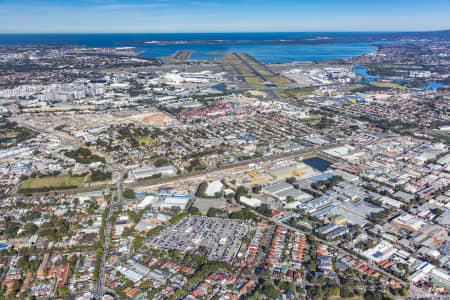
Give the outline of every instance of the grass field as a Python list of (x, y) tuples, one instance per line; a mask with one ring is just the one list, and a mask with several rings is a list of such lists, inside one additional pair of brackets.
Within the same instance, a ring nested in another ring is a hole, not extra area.
[(309, 95), (314, 91), (314, 89), (309, 87), (307, 88), (300, 88), (284, 90), (279, 90), (275, 91), (277, 95), (283, 98), (296, 98)]
[(320, 123), (321, 118), (320, 117), (318, 118), (306, 118), (301, 120), (301, 122), (307, 125), (311, 126), (316, 125)]
[(64, 175), (52, 176), (37, 178), (30, 178), (22, 182), (22, 189), (36, 189), (48, 187), (52, 188), (54, 187), (58, 188), (75, 186), (79, 187), (83, 181), (84, 177), (72, 177), (67, 174)]
[(278, 84), (289, 84), (292, 82), (289, 79), (281, 77), (269, 76), (266, 78), (273, 83)]
[(245, 77), (245, 80), (246, 82), (251, 84), (256, 83), (261, 83), (261, 80), (257, 77)]
[(357, 84), (347, 87), (345, 87), (344, 90), (349, 91), (355, 90), (358, 89), (365, 87), (365, 85), (361, 84)]
[(16, 130), (12, 129), (5, 129), (7, 130), (2, 130), (2, 134), (1, 132), (0, 136), (7, 138), (15, 138), (20, 132)]
[(255, 75), (253, 72), (245, 71), (243, 73), (242, 71), (242, 76), (247, 77), (254, 77)]
[(441, 141), (446, 143), (450, 143), (450, 135), (448, 135), (441, 133), (435, 133), (430, 135), (435, 138), (440, 140)]
[[(347, 300), (361, 300), (365, 299), (361, 296), (356, 296), (349, 298), (344, 298)], [(339, 296), (334, 296), (327, 299), (332, 300), (342, 300), (345, 299)]]
[(27, 128), (17, 126), (14, 128), (0, 128), (0, 140), (1, 146), (0, 148), (6, 148), (14, 146), (23, 141), (36, 137), (39, 134)]
[(260, 68), (255, 68), (261, 75), (266, 76), (270, 76), (273, 74), (269, 72), (264, 69)]
[(250, 85), (251, 88), (256, 89), (261, 89), (266, 88), (266, 85), (264, 84), (254, 84)]
[(140, 145), (144, 144), (146, 145), (150, 145), (155, 142), (154, 141), (150, 136), (146, 136), (148, 137), (142, 137), (136, 138), (136, 140), (139, 144)]
[(369, 83), (371, 84), (371, 85), (379, 87), (391, 88), (398, 89), (406, 89), (406, 88), (396, 83), (387, 82), (373, 81)]

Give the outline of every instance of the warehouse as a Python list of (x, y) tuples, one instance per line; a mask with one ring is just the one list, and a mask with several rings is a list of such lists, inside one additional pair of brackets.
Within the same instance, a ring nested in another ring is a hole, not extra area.
[(336, 238), (344, 235), (349, 232), (349, 230), (347, 226), (340, 226), (336, 228), (335, 228), (326, 234), (327, 236), (327, 240), (332, 240), (336, 239)]
[(173, 197), (167, 197), (162, 204), (161, 202), (160, 208), (163, 209), (174, 207), (178, 207), (182, 210), (185, 208), (189, 200), (189, 198)]
[(362, 218), (368, 218), (373, 214), (375, 214), (384, 211), (384, 209), (365, 201), (361, 200), (355, 203), (346, 202), (342, 202), (342, 204), (339, 204), (341, 208), (348, 211), (353, 214), (361, 217)]
[(223, 184), (219, 181), (215, 181), (213, 182), (208, 184), (204, 194), (208, 197), (213, 197), (222, 192), (223, 188)]
[(267, 195), (269, 195), (279, 201), (285, 201), (288, 197), (296, 201), (300, 201), (304, 202), (311, 199), (310, 195), (295, 188), (290, 184), (284, 181), (280, 181), (267, 186), (262, 189), (262, 192)]
[(316, 183), (328, 180), (334, 177), (335, 175), (331, 173), (325, 173), (318, 175), (307, 178), (306, 180), (312, 183)]
[(275, 197), (275, 194), (288, 190), (292, 189), (293, 187), (292, 185), (288, 183), (283, 181), (281, 181), (265, 186), (262, 190), (262, 192), (268, 195)]
[(310, 174), (315, 172), (314, 171), (311, 166), (309, 166), (303, 163), (295, 163), (297, 164), (293, 164), (286, 166), (281, 166), (270, 169), (268, 173), (276, 180), (282, 180), (290, 177), (297, 176), (301, 176), (306, 173)]
[(333, 148), (322, 151), (332, 156), (339, 157), (345, 156), (346, 155), (355, 150), (355, 148), (351, 146), (347, 145), (340, 147)]
[(438, 160), (437, 161), (438, 164), (445, 165), (450, 164), (450, 154), (448, 154)]
[(147, 196), (138, 204), (136, 208), (139, 210), (145, 209), (146, 207), (150, 205), (154, 202), (156, 201), (156, 197), (152, 196)]
[(361, 227), (365, 226), (368, 222), (367, 220), (347, 210), (343, 209), (340, 208), (336, 206), (332, 206), (332, 207), (329, 211), (330, 214), (343, 216), (347, 222), (354, 225), (357, 224), (361, 226)]
[(426, 224), (420, 219), (414, 216), (407, 213), (403, 213), (392, 221), (392, 223), (397, 225), (401, 227), (415, 232), (419, 232), (424, 228)]
[(393, 245), (387, 242), (382, 240), (374, 247), (362, 252), (362, 255), (366, 257), (370, 260), (370, 261), (379, 263), (378, 262), (391, 258), (393, 254), (394, 254), (399, 250), (395, 248), (394, 249)]
[(359, 182), (360, 181), (360, 177), (349, 173), (338, 169), (339, 170), (333, 170), (332, 172), (334, 175), (342, 177), (345, 180), (343, 181), (349, 182), (353, 184), (355, 184)]
[(387, 196), (382, 196), (380, 200), (385, 205), (397, 208), (401, 208), (404, 204), (404, 203), (393, 199)]
[(309, 213), (313, 213), (324, 208), (333, 204), (333, 201), (329, 197), (323, 196), (322, 197), (314, 199), (302, 205), (301, 208), (305, 210), (305, 211)]
[(254, 198), (250, 198), (243, 196), (241, 196), (239, 200), (241, 202), (246, 205), (251, 206), (249, 207), (255, 208), (261, 206), (262, 204), (261, 200)]
[(274, 194), (274, 197), (278, 200), (283, 201), (289, 198), (294, 199), (292, 200), (298, 201), (305, 202), (312, 199), (311, 195), (302, 191), (298, 190), (293, 187), (290, 188), (290, 189), (279, 192)]
[(150, 178), (153, 176), (158, 176), (160, 173), (160, 176), (172, 176), (176, 175), (177, 171), (176, 168), (171, 165), (167, 165), (169, 166), (158, 167), (160, 168), (153, 167), (143, 168), (132, 170), (130, 172), (130, 177), (134, 178), (136, 180), (144, 179), (146, 178)]

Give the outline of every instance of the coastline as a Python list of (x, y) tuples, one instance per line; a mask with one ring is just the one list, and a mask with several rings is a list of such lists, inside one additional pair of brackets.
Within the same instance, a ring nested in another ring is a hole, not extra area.
[(102, 48), (136, 47), (136, 51), (141, 52), (138, 57), (155, 58), (168, 57), (181, 50), (193, 51), (192, 60), (207, 60), (208, 58), (205, 54), (213, 52), (234, 52), (247, 53), (259, 61), (266, 63), (277, 63), (327, 61), (340, 60), (359, 56), (377, 50), (375, 43), (388, 41), (370, 39), (362, 40), (363, 37), (368, 38), (367, 34), (348, 34), (344, 35), (336, 33), (319, 34), (303, 33), (264, 33), (230, 34), (170, 34), (166, 35), (162, 34), (157, 35), (107, 34), (77, 35), (71, 34), (49, 35), (0, 35), (0, 45), (6, 46), (19, 45), (34, 45), (34, 47), (50, 47), (54, 46), (65, 47)]

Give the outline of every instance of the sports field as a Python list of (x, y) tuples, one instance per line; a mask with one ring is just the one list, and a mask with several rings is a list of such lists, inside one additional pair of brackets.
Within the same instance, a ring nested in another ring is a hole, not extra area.
[(83, 181), (84, 177), (73, 177), (68, 174), (63, 174), (65, 175), (51, 176), (36, 178), (30, 178), (22, 182), (22, 189), (38, 189), (48, 187), (52, 188), (75, 187), (73, 186), (79, 187)]

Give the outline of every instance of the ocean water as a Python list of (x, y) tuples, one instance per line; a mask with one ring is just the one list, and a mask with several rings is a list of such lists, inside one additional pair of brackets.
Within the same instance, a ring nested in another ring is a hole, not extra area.
[[(344, 33), (323, 33), (319, 34), (309, 33), (205, 33), (186, 34), (178, 33), (176, 34), (0, 34), (0, 45), (51, 44), (69, 44), (75, 47), (109, 47), (134, 46), (139, 50), (144, 52), (141, 56), (148, 57), (158, 57), (169, 56), (179, 50), (190, 50), (194, 51), (190, 59), (213, 59), (218, 57), (207, 54), (215, 52), (245, 52), (263, 62), (272, 63), (283, 63), (295, 61), (320, 61), (358, 56), (376, 50), (374, 44), (387, 42), (385, 41), (368, 41), (362, 40), (350, 41), (344, 41), (337, 43), (307, 44), (268, 44), (262, 42), (269, 40), (302, 40), (313, 39), (319, 36), (331, 36), (337, 38)], [(182, 44), (137, 44), (132, 42), (157, 41), (180, 41), (178, 40), (188, 41)], [(195, 40), (226, 40), (231, 42), (224, 44), (188, 43)]]

